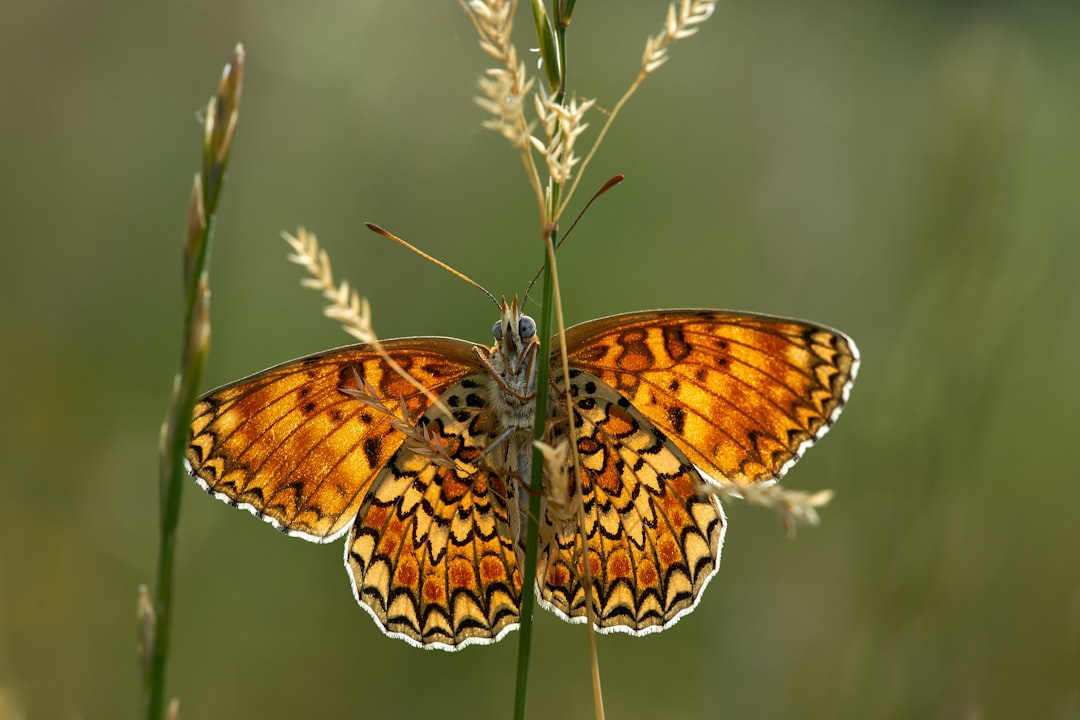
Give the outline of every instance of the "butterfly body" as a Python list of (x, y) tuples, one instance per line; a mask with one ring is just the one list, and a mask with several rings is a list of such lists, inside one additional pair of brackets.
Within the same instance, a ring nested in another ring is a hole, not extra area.
[[(532, 446), (535, 415), (538, 340), (534, 321), (521, 313), (516, 297), (511, 305), (503, 302), (501, 317), (492, 330), (496, 343), (481, 359), (488, 372), (486, 379), (487, 395), (477, 400), (486, 407), (494, 426), (492, 435), (494, 440), (486, 449), (485, 455), (492, 470), (502, 476), (516, 479), (515, 488), (529, 483), (531, 476)], [(516, 493), (519, 498), (519, 512), (511, 518), (512, 535), (523, 543), (525, 527), (521, 520), (527, 503), (524, 493)], [(509, 488), (510, 494), (515, 494), (514, 488)]]
[[(541, 604), (572, 623), (586, 620), (585, 558), (593, 577), (591, 600), (598, 630), (644, 634), (666, 628), (695, 606), (718, 565), (726, 521), (709, 483), (757, 484), (774, 482), (836, 420), (859, 365), (855, 345), (839, 332), (801, 321), (707, 310), (656, 311), (603, 318), (567, 330), (571, 401), (567, 404), (560, 357), (554, 340), (546, 441), (553, 447), (569, 439), (572, 423), (582, 470), (580, 492), (567, 454), (566, 487), (545, 489), (540, 518), (528, 518), (526, 489), (531, 473), (537, 358), (541, 349), (533, 323), (515, 303), (503, 306), (491, 348), (446, 338), (416, 338), (343, 348), (278, 366), (204, 395), (196, 407), (187, 459), (189, 471), (209, 493), (300, 537), (325, 543), (348, 532), (344, 556), (357, 600), (387, 634), (422, 647), (451, 649), (498, 640), (518, 625), (525, 532), (529, 521), (541, 523), (536, 590)], [(581, 503), (584, 531), (577, 523), (577, 502)]]

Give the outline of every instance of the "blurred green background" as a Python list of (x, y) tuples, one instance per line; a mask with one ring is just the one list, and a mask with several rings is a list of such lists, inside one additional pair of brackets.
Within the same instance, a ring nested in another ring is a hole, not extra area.
[[(1080, 494), (1075, 466), (1080, 347), (1080, 12), (1075, 3), (780, 2), (723, 2), (698, 36), (681, 43), (620, 117), (573, 207), (617, 171), (628, 180), (596, 204), (560, 255), (568, 321), (655, 307), (722, 307), (804, 317), (839, 327), (858, 341), (864, 361), (850, 404), (834, 431), (787, 476), (789, 488), (836, 490), (822, 524), (788, 540), (771, 512), (731, 503), (724, 563), (696, 611), (667, 632), (645, 638), (601, 637), (599, 648), (609, 718), (1080, 718)], [(214, 341), (205, 387), (348, 340), (300, 281), (278, 232), (303, 224), (318, 232), (336, 267), (370, 298), (381, 337), (439, 333), (487, 343), (494, 310), (479, 292), (360, 227), (376, 221), (505, 295), (521, 292), (541, 261), (535, 210), (518, 160), (471, 100), (486, 60), (456, 2), (13, 2), (0, 7), (0, 217), (4, 223), (3, 370), (8, 411), (0, 413), (0, 718), (130, 718), (140, 707), (134, 628), (136, 587), (152, 578), (157, 546), (157, 437), (179, 355), (181, 237), (201, 140), (197, 118), (236, 42), (246, 44), (248, 63), (239, 133), (218, 226), (212, 267)], [(186, 717), (507, 717), (511, 711), (516, 638), (454, 654), (420, 651), (383, 636), (352, 599), (339, 545), (319, 546), (288, 538), (190, 486), (182, 511), (170, 685)], [(570, 88), (610, 109), (636, 72), (644, 38), (658, 29), (666, 3), (579, 0), (570, 39)], [(540, 612), (530, 691), (531, 717), (587, 718), (592, 713), (585, 633)]]

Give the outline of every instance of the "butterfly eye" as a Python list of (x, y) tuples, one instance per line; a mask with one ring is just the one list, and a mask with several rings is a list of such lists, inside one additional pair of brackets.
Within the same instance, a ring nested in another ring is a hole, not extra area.
[(522, 340), (527, 340), (531, 338), (535, 335), (536, 329), (535, 321), (530, 317), (526, 316), (522, 316), (519, 321), (519, 335)]
[(492, 332), (493, 337), (497, 340), (501, 340), (503, 334), (501, 322), (500, 320), (493, 325)]

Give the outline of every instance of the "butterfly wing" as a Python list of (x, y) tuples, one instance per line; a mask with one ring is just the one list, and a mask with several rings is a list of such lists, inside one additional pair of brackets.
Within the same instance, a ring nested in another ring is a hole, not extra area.
[(487, 426), (491, 419), (483, 399), (484, 376), (476, 376), (454, 386), (441, 398), (454, 415), (448, 418), (437, 405), (429, 408), (417, 424), (420, 434), (411, 435), (382, 470), (365, 496), (346, 544), (345, 561), (353, 583), (355, 597), (389, 636), (399, 637), (416, 646), (454, 650), (470, 644), (495, 642), (518, 625), (521, 590), (521, 576), (507, 507), (515, 507), (513, 482), (477, 464), (491, 441)]
[(567, 346), (570, 366), (592, 373), (613, 387), (685, 453), (692, 463), (712, 478), (745, 485), (779, 479), (812, 443), (826, 432), (842, 410), (859, 365), (856, 345), (840, 332), (810, 323), (758, 315), (704, 310), (674, 310), (625, 314), (587, 322), (567, 330)]
[[(598, 629), (639, 635), (663, 630), (692, 609), (718, 566), (725, 527), (724, 515), (713, 493), (702, 492), (703, 480), (682, 451), (625, 398), (599, 378), (579, 370), (570, 371), (577, 441), (583, 473), (582, 500), (593, 587), (593, 605)], [(541, 531), (541, 546), (537, 571), (539, 602), (567, 621), (582, 622), (586, 620), (582, 536), (575, 512), (559, 516), (548, 509)], [(555, 424), (555, 443), (566, 433)], [(570, 481), (575, 482), (571, 463)]]
[[(200, 398), (195, 407), (186, 457), (187, 470), (212, 496), (249, 511), (287, 533), (318, 542), (328, 542), (346, 531), (375, 475), (399, 447), (404, 436), (392, 427), (389, 417), (342, 391), (357, 388), (357, 376), (368, 383), (389, 409), (400, 417), (402, 401), (411, 418), (421, 415), (430, 399), (388, 366), (370, 345), (355, 345), (321, 353), (280, 365), (210, 392)], [(389, 356), (436, 396), (479, 367), (473, 344), (448, 338), (409, 338), (382, 343)]]

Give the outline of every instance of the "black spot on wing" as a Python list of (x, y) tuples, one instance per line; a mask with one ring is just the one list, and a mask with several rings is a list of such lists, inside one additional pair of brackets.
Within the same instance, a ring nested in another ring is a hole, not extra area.
[(676, 406), (668, 408), (667, 414), (673, 429), (680, 437), (684, 431), (686, 417), (686, 413), (684, 409)]
[(690, 345), (686, 340), (681, 326), (676, 325), (664, 327), (663, 331), (664, 345), (666, 351), (674, 362), (680, 362), (686, 359), (690, 354), (692, 349)]
[(373, 436), (365, 439), (362, 445), (369, 467), (376, 468), (380, 460), (381, 442), (381, 438)]

